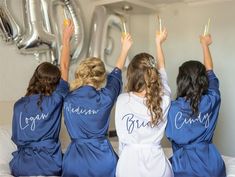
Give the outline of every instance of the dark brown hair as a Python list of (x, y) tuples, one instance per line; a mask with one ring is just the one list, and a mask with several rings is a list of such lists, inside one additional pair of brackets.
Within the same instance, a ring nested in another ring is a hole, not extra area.
[(185, 97), (186, 99), (190, 101), (190, 105), (192, 109), (192, 114), (197, 116), (198, 112), (198, 108), (202, 95), (207, 91), (208, 87), (208, 79), (205, 66), (200, 62), (198, 61), (188, 61), (184, 63), (179, 67), (179, 72), (177, 78), (177, 98), (181, 97)]
[(58, 84), (61, 77), (61, 73), (58, 67), (48, 62), (43, 62), (37, 67), (30, 81), (27, 89), (26, 96), (28, 96), (36, 94), (41, 94), (37, 103), (40, 109), (42, 110), (41, 105), (43, 97), (44, 96), (50, 96), (55, 89)]
[(162, 85), (159, 73), (156, 67), (156, 66), (153, 65), (153, 60), (155, 63), (155, 61), (154, 57), (149, 54), (145, 53), (140, 53), (135, 56), (129, 65), (127, 71), (127, 87), (126, 85), (127, 92), (141, 92), (146, 89), (146, 103), (145, 103), (150, 113), (151, 117), (151, 121), (152, 125), (156, 125), (160, 123), (162, 120), (162, 115), (163, 115), (161, 106), (162, 100)]

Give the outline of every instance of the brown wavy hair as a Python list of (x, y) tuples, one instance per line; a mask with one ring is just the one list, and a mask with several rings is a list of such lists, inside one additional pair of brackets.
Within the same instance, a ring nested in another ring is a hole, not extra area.
[(179, 68), (179, 72), (177, 78), (177, 98), (181, 97), (185, 97), (185, 99), (190, 101), (190, 105), (192, 110), (192, 115), (198, 115), (198, 108), (202, 95), (205, 94), (208, 88), (209, 83), (205, 66), (200, 62), (198, 61), (189, 60), (191, 61), (184, 62)]
[(48, 62), (43, 62), (37, 67), (29, 83), (25, 97), (26, 96), (28, 96), (36, 94), (40, 94), (39, 100), (38, 100), (37, 104), (39, 107), (42, 112), (42, 109), (41, 104), (44, 96), (50, 96), (56, 88), (59, 82), (61, 77), (61, 73), (58, 67)]
[(96, 88), (100, 88), (103, 84), (105, 81), (106, 77), (106, 73), (105, 66), (102, 60), (98, 58), (92, 57), (93, 58), (88, 58), (81, 61), (81, 62), (78, 66), (75, 72), (75, 80), (71, 82), (70, 86), (70, 90), (74, 90), (82, 86), (87, 85), (91, 85), (95, 87)]
[(162, 100), (162, 93), (163, 95), (162, 87), (162, 83), (160, 77), (160, 75), (156, 67), (152, 65), (152, 61), (155, 60), (154, 57), (149, 54), (145, 53), (140, 53), (135, 56), (132, 60), (128, 67), (127, 72), (127, 87), (126, 85), (127, 92), (141, 92), (145, 90), (146, 90), (146, 103), (145, 103), (150, 113), (151, 117), (151, 121), (152, 125), (157, 125), (163, 120), (162, 117), (163, 115), (161, 106)]

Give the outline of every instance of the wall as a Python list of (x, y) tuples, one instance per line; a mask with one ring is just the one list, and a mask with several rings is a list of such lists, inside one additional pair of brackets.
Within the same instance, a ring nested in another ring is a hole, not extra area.
[[(235, 37), (234, 33), (235, 29), (235, 10), (234, 12), (235, 2), (231, 2), (197, 5), (182, 5), (184, 4), (171, 5), (161, 10), (160, 14), (164, 23), (168, 30), (168, 39), (164, 45), (164, 49), (166, 57), (167, 72), (169, 77), (169, 82), (173, 93), (173, 97), (175, 96), (176, 86), (176, 78), (178, 70), (178, 66), (187, 60), (198, 60), (202, 61), (202, 53), (199, 41), (199, 36), (203, 31), (204, 27), (203, 25), (207, 23), (208, 18), (211, 17), (211, 29), (210, 31), (213, 39), (213, 43), (210, 47), (214, 62), (214, 70), (220, 81), (220, 87), (222, 98), (222, 104), (218, 122), (214, 137), (214, 141), (218, 148), (223, 154), (235, 156), (235, 136), (231, 135), (234, 133), (235, 111), (234, 106), (235, 92), (234, 94), (235, 86), (234, 77), (235, 57), (235, 51), (234, 49)], [(152, 15), (150, 19), (152, 27), (149, 28), (150, 44), (151, 51), (155, 51), (154, 41), (151, 39), (155, 32), (156, 26), (156, 16)]]

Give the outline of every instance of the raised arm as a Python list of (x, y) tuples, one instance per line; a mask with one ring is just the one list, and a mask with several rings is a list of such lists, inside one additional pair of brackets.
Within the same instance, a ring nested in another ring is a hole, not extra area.
[(62, 42), (61, 61), (60, 59), (61, 78), (64, 79), (62, 80), (68, 81), (68, 73), (70, 61), (70, 40), (74, 32), (74, 26), (72, 22), (70, 20), (67, 25), (65, 27), (63, 31)]
[(162, 48), (162, 43), (166, 40), (167, 36), (167, 30), (165, 29), (161, 32), (157, 31), (156, 34), (156, 52), (157, 52), (156, 56), (157, 56), (156, 60), (158, 69), (165, 68), (165, 61), (164, 54)]
[(200, 40), (202, 47), (203, 50), (204, 64), (207, 71), (209, 70), (213, 70), (213, 63), (210, 51), (209, 46), (212, 42), (212, 40), (211, 35), (202, 36), (204, 35), (200, 36)]
[(120, 69), (122, 69), (125, 63), (127, 56), (129, 50), (133, 42), (132, 41), (131, 35), (128, 32), (123, 38), (122, 36), (121, 43), (122, 41), (122, 46), (121, 51), (116, 63), (116, 67)]

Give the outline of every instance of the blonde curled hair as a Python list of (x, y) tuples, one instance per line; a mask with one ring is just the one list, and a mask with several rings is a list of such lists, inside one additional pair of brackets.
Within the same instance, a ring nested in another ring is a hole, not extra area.
[(158, 71), (153, 62), (154, 58), (150, 55), (146, 53), (140, 53), (135, 56), (129, 65), (127, 71), (127, 87), (126, 85), (127, 92), (141, 92), (145, 90), (146, 90), (146, 96), (145, 94), (146, 101), (145, 103), (150, 113), (151, 117), (151, 121), (152, 125), (157, 125), (163, 120), (162, 117), (163, 115), (161, 106), (162, 100), (162, 85), (159, 72)]
[(82, 86), (87, 85), (91, 85), (97, 88), (101, 87), (104, 82), (106, 78), (106, 73), (105, 66), (102, 60), (98, 58), (92, 57), (93, 58), (88, 58), (81, 61), (77, 68), (75, 72), (75, 80), (71, 82), (70, 86), (70, 90), (74, 90)]

